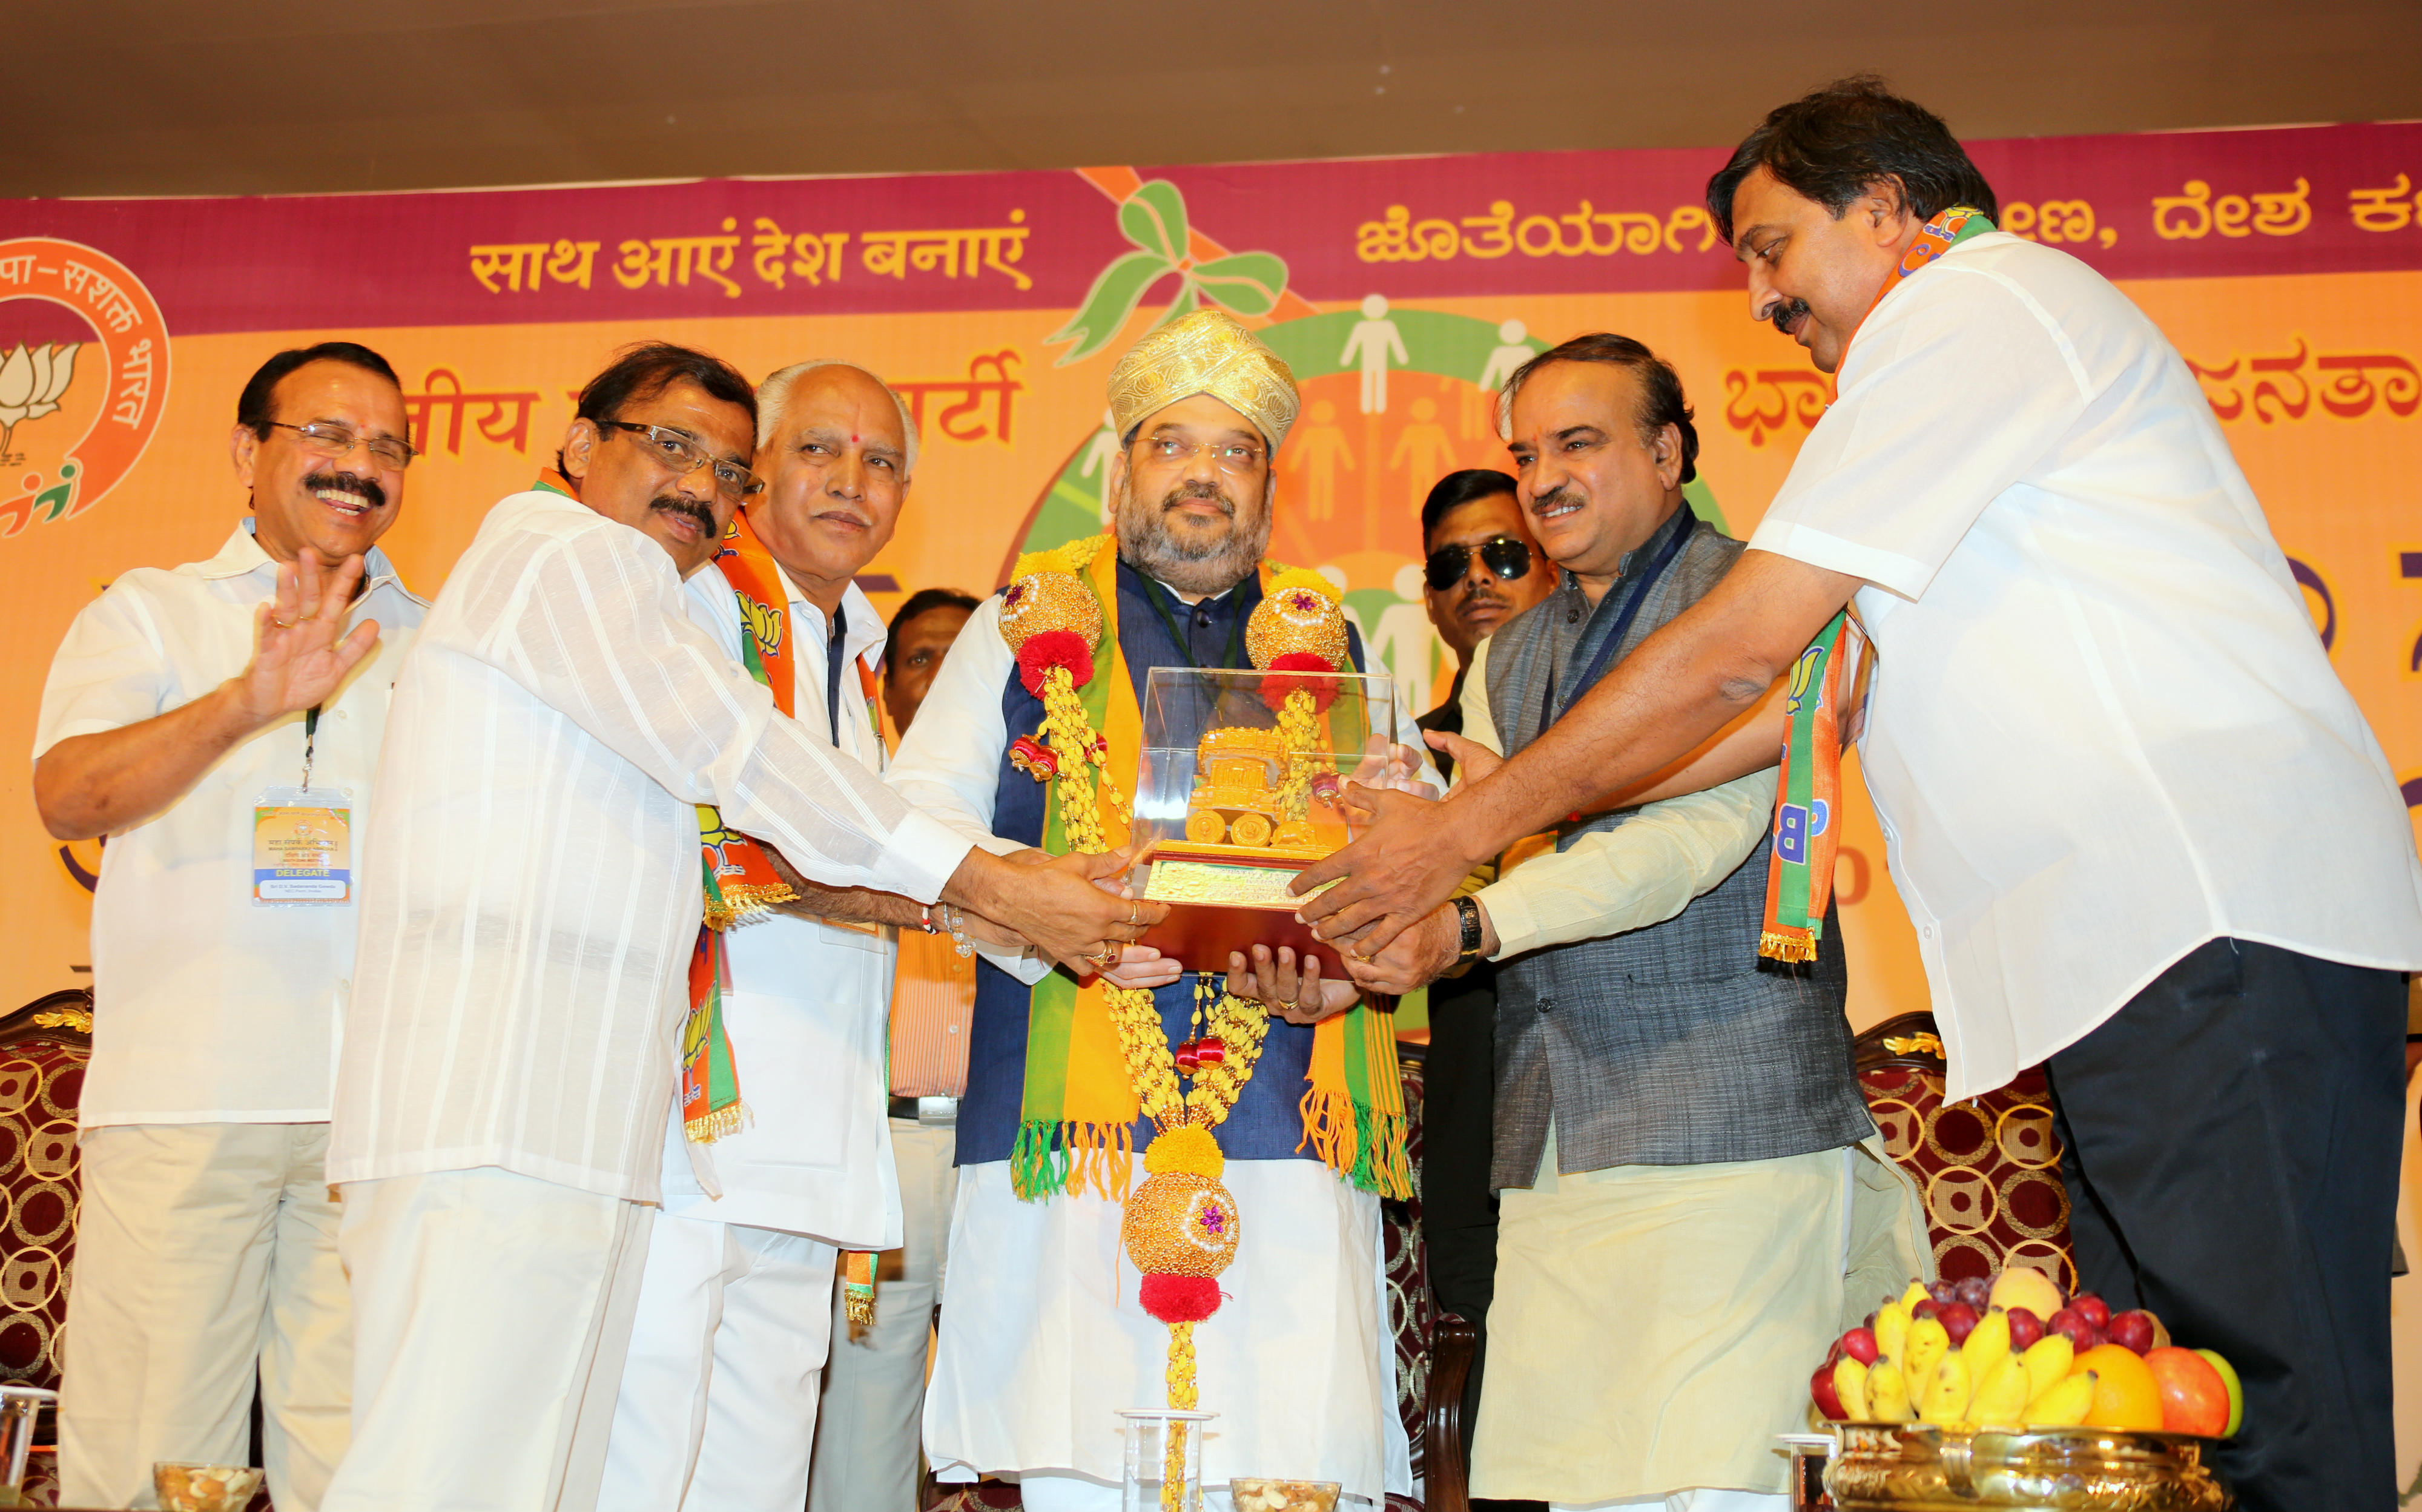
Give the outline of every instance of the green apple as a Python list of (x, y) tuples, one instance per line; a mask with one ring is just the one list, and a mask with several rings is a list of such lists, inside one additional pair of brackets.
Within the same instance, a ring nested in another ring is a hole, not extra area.
[(2243, 1417), (2243, 1398), (2241, 1386), (2238, 1374), (2227, 1361), (2215, 1351), (2206, 1348), (2194, 1351), (2213, 1366), (2225, 1385), (2229, 1403), (2229, 1415), (2222, 1437), (2233, 1437), (2241, 1426)]

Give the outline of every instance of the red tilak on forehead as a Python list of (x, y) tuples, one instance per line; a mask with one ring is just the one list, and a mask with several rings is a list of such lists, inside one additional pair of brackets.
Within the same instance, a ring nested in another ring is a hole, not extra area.
[(849, 438), (850, 442), (855, 445), (859, 443), (861, 438), (857, 433), (852, 433)]

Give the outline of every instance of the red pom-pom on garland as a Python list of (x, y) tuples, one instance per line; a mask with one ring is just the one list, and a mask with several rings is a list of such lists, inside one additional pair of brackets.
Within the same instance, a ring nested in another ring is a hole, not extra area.
[[(1325, 712), (1339, 692), (1339, 681), (1333, 674), (1298, 677), (1269, 675), (1263, 682), (1261, 695), (1266, 706), (1278, 711), (1291, 693), (1299, 689), (1312, 693), (1317, 711)], [(1330, 674), (1337, 669), (1328, 659), (1313, 652), (1290, 652), (1272, 658), (1266, 669), (1268, 673), (1301, 672)]]
[(1065, 630), (1046, 630), (1029, 637), (1015, 654), (1021, 681), (1030, 695), (1042, 697), (1046, 675), (1051, 668), (1064, 666), (1069, 669), (1074, 685), (1081, 687), (1093, 677), (1093, 649), (1076, 632)]
[(1216, 1313), (1223, 1300), (1216, 1280), (1210, 1277), (1148, 1273), (1140, 1278), (1139, 1302), (1147, 1314), (1164, 1324), (1203, 1322)]

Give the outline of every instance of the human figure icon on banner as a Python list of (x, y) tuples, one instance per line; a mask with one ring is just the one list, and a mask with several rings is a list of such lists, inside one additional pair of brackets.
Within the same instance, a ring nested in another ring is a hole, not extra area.
[(1494, 394), (1499, 391), (1513, 372), (1535, 354), (1535, 348), (1528, 341), (1526, 324), (1518, 319), (1508, 319), (1501, 323), (1499, 330), (1499, 345), (1492, 350), (1477, 379), (1477, 387)]
[(1502, 321), (1498, 331), (1498, 345), (1492, 349), (1480, 372), (1475, 388), (1463, 391), (1461, 412), (1463, 435), (1471, 440), (1500, 436), (1499, 395), (1513, 372), (1537, 353), (1529, 339), (1524, 323), (1517, 318)]
[(1408, 562), (1397, 570), (1392, 584), (1397, 602), (1381, 612), (1376, 635), (1369, 638), (1370, 654), (1387, 664), (1396, 680), (1407, 714), (1419, 715), (1431, 707), (1432, 673), (1439, 638), (1424, 608), (1423, 566)]
[(1411, 421), (1403, 428), (1388, 463), (1391, 468), (1404, 467), (1412, 480), (1411, 510), (1417, 519), (1434, 480), (1455, 468), (1455, 449), (1446, 427), (1437, 421), (1438, 405), (1434, 400), (1424, 395), (1414, 400), (1409, 407)]
[(1389, 307), (1385, 296), (1376, 292), (1367, 295), (1360, 305), (1363, 319), (1354, 326), (1339, 360), (1342, 366), (1360, 365), (1360, 411), (1366, 415), (1382, 414), (1387, 409), (1387, 377), (1392, 355), (1396, 365), (1408, 365), (1410, 360), (1398, 327), (1386, 318)]
[(1338, 467), (1354, 470), (1353, 449), (1336, 422), (1336, 404), (1321, 398), (1308, 405), (1303, 422), (1292, 433), (1282, 466), (1294, 474), (1308, 521), (1327, 521), (1334, 516)]
[(1101, 519), (1107, 528), (1111, 521), (1115, 507), (1109, 492), (1109, 461), (1118, 455), (1120, 447), (1112, 413), (1106, 408), (1103, 414), (1102, 426), (1092, 438), (1083, 456), (1078, 474), (1082, 478), (1097, 478), (1096, 489)]

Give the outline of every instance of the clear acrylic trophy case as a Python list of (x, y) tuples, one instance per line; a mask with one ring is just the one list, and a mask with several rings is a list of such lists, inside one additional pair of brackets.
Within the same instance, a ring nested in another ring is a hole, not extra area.
[(1139, 896), (1170, 905), (1170, 914), (1141, 938), (1191, 971), (1226, 971), (1231, 951), (1286, 946), (1321, 958), (1324, 977), (1345, 976), (1334, 948), (1319, 941), (1294, 916), (1302, 900), (1287, 890), (1298, 873), (1345, 845), (1357, 833), (1341, 802), (1346, 780), (1376, 784), (1385, 773), (1396, 727), (1394, 681), (1391, 676), (1158, 668), (1149, 671), (1142, 706), (1143, 744), (1135, 787), (1131, 883)]

